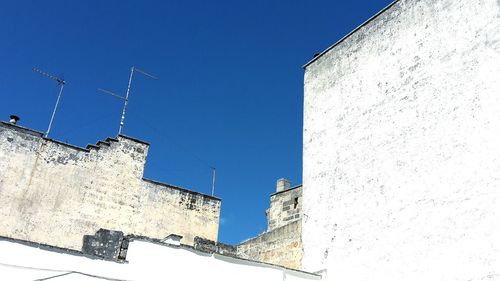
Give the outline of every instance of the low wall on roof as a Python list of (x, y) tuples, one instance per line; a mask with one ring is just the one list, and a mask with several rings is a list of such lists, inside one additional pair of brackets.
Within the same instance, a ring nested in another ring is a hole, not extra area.
[(302, 260), (301, 221), (299, 220), (264, 233), (254, 238), (245, 241), (237, 246), (237, 255), (242, 258), (280, 265), (290, 268), (301, 269)]
[(84, 149), (44, 138), (41, 133), (5, 123), (0, 123), (0, 235), (13, 238), (32, 241), (77, 250), (81, 249), (83, 235), (95, 233), (101, 228), (121, 230), (126, 234), (142, 235), (160, 239), (174, 233), (185, 237), (181, 242), (192, 246), (195, 235), (212, 240), (217, 240), (220, 206), (220, 199), (150, 180), (142, 179), (149, 144), (126, 136), (99, 142)]
[(223, 255), (200, 252), (187, 246), (174, 246), (143, 240), (132, 240), (129, 245), (127, 257), (127, 262), (112, 262), (94, 258), (77, 253), (33, 245), (6, 240), (0, 237), (0, 271), (2, 275), (2, 280), (46, 280), (52, 278), (56, 280), (175, 280), (228, 280), (250, 281), (259, 280), (266, 281), (321, 280), (321, 276), (305, 272), (288, 269), (278, 266), (249, 261)]

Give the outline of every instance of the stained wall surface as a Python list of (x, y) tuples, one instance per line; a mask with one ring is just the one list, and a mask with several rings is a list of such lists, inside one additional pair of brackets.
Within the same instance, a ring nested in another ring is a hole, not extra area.
[(294, 269), (301, 269), (302, 259), (301, 226), (301, 221), (298, 220), (264, 233), (256, 237), (243, 242), (237, 246), (237, 255), (242, 258), (274, 264)]
[(192, 245), (194, 237), (198, 236), (217, 241), (220, 207), (220, 199), (170, 185), (143, 179), (143, 173), (149, 144), (124, 136), (100, 142), (95, 146), (89, 146), (85, 149), (43, 138), (41, 133), (6, 123), (0, 123), (0, 236), (32, 241), (77, 250), (81, 250), (83, 234), (92, 235), (100, 228), (119, 230), (127, 234), (143, 235), (160, 239), (172, 234), (184, 235), (182, 243)]
[(272, 194), (270, 198), (270, 208), (266, 211), (268, 222), (268, 231), (272, 230), (290, 223), (301, 219), (302, 209), (302, 186), (298, 186), (279, 192)]
[(326, 269), (329, 280), (500, 280), (500, 32), (500, 2), (496, 0), (400, 0), (306, 66), (304, 91), (303, 202), (303, 223), (304, 269), (313, 272)]
[[(242, 258), (284, 266), (289, 268), (298, 269), (302, 269), (302, 243), (301, 239), (302, 231), (302, 185), (291, 188), (287, 187), (270, 195), (270, 208), (266, 211), (268, 223), (268, 227), (267, 231), (256, 237), (244, 241), (237, 246), (237, 255)], [(277, 181), (279, 186), (280, 180)]]

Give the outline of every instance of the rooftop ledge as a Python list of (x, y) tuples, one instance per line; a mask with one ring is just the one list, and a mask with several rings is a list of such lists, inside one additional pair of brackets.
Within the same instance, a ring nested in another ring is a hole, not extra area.
[[(0, 127), (3, 127), (16, 130), (21, 132), (39, 137), (43, 139), (54, 143), (72, 148), (77, 150), (86, 152), (90, 152), (89, 147), (94, 147), (99, 148), (97, 145), (90, 144), (85, 148), (67, 143), (53, 139), (44, 137), (45, 133), (29, 128), (17, 125), (12, 124), (8, 122), (0, 121)], [(181, 187), (149, 179), (143, 177), (142, 180), (148, 182), (162, 186), (179, 190), (185, 192), (211, 199), (217, 201), (221, 201), (220, 198), (194, 191)], [(119, 140), (116, 138), (122, 138), (126, 139), (142, 144), (149, 146), (150, 144), (147, 142), (136, 138), (121, 134), (120, 134), (115, 138), (107, 138), (105, 142), (116, 142)]]
[(358, 31), (363, 27), (375, 19), (386, 11), (390, 8), (395, 4), (401, 0), (394, 0), (394, 1), (385, 7), (380, 11), (357, 27), (339, 40), (319, 54), (302, 66), (302, 68), (306, 68), (317, 60), (332, 49), (347, 39), (352, 35)]
[(302, 184), (298, 185), (297, 185), (281, 191), (272, 193), (270, 196), (271, 197), (279, 194), (286, 193), (286, 192), (294, 190), (298, 188), (302, 187)]

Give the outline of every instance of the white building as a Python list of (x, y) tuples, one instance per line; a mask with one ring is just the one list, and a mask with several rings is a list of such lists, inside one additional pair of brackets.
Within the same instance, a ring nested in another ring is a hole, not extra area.
[(329, 280), (500, 280), (500, 2), (496, 0), (403, 0), (395, 2), (305, 65), (303, 206), (305, 215), (303, 221), (304, 269), (312, 272), (325, 270)]

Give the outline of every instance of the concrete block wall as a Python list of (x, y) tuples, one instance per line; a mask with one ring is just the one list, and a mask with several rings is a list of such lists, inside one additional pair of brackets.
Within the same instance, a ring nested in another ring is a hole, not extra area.
[(183, 243), (192, 245), (194, 237), (198, 236), (217, 241), (220, 206), (220, 199), (166, 184), (143, 179), (143, 173), (149, 144), (126, 136), (99, 142), (84, 149), (44, 138), (41, 133), (2, 122), (0, 126), (0, 236), (8, 237), (47, 244), (65, 248), (81, 250), (83, 235), (94, 235), (99, 228), (119, 230), (127, 234), (142, 235), (161, 239), (173, 233), (184, 236)]
[(500, 280), (500, 28), (500, 2), (496, 0), (400, 0), (310, 63), (305, 68), (304, 102), (303, 199), (304, 217), (303, 221), (304, 269), (314, 271), (326, 269), (328, 280)]

